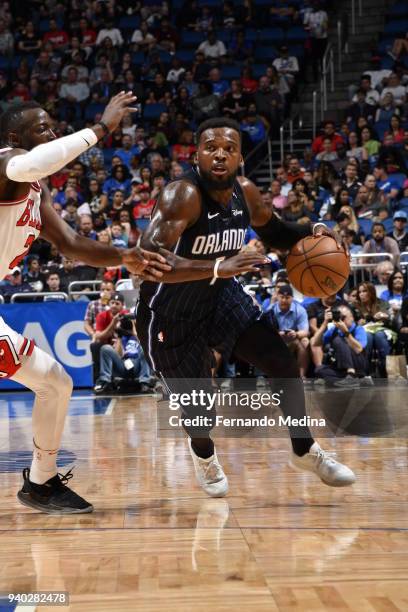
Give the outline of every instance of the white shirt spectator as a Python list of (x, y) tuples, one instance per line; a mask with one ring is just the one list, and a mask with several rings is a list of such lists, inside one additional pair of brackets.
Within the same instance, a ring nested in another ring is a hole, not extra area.
[(138, 29), (134, 31), (134, 32), (131, 39), (131, 43), (139, 44), (143, 42), (146, 44), (153, 43), (154, 43), (155, 39), (153, 35), (150, 33), (148, 31), (144, 37), (142, 30)]
[(211, 58), (216, 59), (226, 55), (226, 50), (225, 46), (223, 42), (217, 39), (212, 45), (207, 39), (199, 45), (198, 50), (203, 52), (206, 58)]
[(405, 101), (405, 97), (407, 92), (407, 88), (402, 85), (399, 85), (395, 87), (388, 87), (384, 88), (381, 94), (381, 98), (382, 100), (387, 93), (391, 93), (393, 95), (395, 104), (398, 106), (402, 106), (403, 105)]
[(372, 87), (376, 89), (377, 87), (382, 85), (382, 81), (385, 79), (388, 79), (392, 72), (391, 70), (383, 69), (382, 70), (370, 71), (364, 71), (364, 74), (369, 75), (371, 79), (371, 83)]
[(61, 86), (59, 94), (61, 98), (66, 98), (73, 97), (77, 102), (81, 102), (85, 100), (89, 97), (90, 93), (89, 87), (86, 83), (82, 82), (77, 82), (75, 83), (65, 83)]
[[(364, 93), (366, 94), (365, 102), (370, 105), (375, 106), (377, 105), (380, 99), (380, 97), (379, 92), (374, 89), (371, 89)], [(355, 94), (352, 99), (352, 102), (358, 102), (358, 96), (359, 95)]]
[(175, 83), (179, 83), (185, 72), (185, 68), (181, 67), (177, 69), (174, 68), (169, 71), (166, 78), (167, 81)]
[[(286, 76), (291, 76), (295, 73), (299, 72), (299, 66), (297, 58), (294, 56), (289, 56), (286, 58), (279, 57), (273, 61), (273, 65), (278, 72)], [(288, 75), (287, 73), (292, 73)]]
[(112, 27), (110, 28), (105, 28), (99, 31), (96, 41), (96, 45), (100, 45), (107, 37), (111, 39), (114, 46), (120, 46), (124, 43), (120, 30), (117, 28)]
[(306, 13), (304, 19), (304, 26), (308, 27), (312, 36), (318, 39), (323, 39), (327, 38), (328, 34), (327, 32), (328, 16), (326, 12), (321, 10), (315, 12), (313, 11)]
[(78, 76), (78, 80), (81, 81), (87, 81), (89, 77), (89, 71), (87, 67), (82, 65), (70, 64), (63, 68), (61, 75), (63, 79), (67, 79), (68, 75), (68, 72), (70, 68), (74, 68), (77, 70)]

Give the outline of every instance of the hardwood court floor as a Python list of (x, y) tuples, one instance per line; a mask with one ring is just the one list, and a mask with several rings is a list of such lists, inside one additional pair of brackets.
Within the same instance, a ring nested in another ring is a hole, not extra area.
[[(329, 611), (383, 612), (408, 610), (408, 534), (407, 441), (402, 439), (349, 439), (325, 440), (325, 447), (333, 450), (356, 471), (359, 480), (352, 488), (338, 489), (327, 488), (311, 475), (294, 472), (288, 467), (288, 442), (282, 439), (268, 440), (223, 439), (218, 444), (218, 455), (230, 479), (230, 494), (223, 500), (208, 499), (197, 486), (184, 439), (156, 438), (156, 399), (147, 397), (118, 399), (112, 414), (69, 416), (62, 447), (77, 454), (74, 487), (96, 505), (94, 514), (71, 517), (54, 517), (33, 512), (19, 505), (15, 496), (21, 482), (18, 472), (0, 473), (0, 488), (3, 500), (0, 511), (0, 591), (65, 590), (70, 593), (72, 611), (135, 611), (214, 612)], [(30, 421), (27, 417), (0, 421), (0, 451), (30, 450)]]

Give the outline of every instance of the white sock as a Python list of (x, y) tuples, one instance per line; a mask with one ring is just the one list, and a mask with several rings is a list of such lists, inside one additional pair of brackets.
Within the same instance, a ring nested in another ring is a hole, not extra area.
[(57, 474), (57, 467), (56, 462), (58, 450), (45, 450), (41, 449), (36, 445), (33, 439), (33, 458), (30, 470), (30, 481), (37, 484), (43, 484)]

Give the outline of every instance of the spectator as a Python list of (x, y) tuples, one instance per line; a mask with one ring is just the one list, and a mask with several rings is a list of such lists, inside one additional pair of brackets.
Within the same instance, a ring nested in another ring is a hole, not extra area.
[(46, 278), (46, 284), (44, 288), (44, 291), (48, 293), (54, 293), (59, 292), (61, 291), (60, 284), (61, 286), (61, 281), (59, 273), (56, 271), (50, 271)]
[(34, 63), (33, 69), (31, 74), (31, 78), (38, 80), (39, 84), (43, 84), (51, 80), (56, 80), (58, 76), (59, 67), (56, 61), (51, 58), (48, 52), (42, 51), (37, 59)]
[(179, 58), (173, 56), (172, 61), (172, 68), (168, 71), (166, 79), (169, 82), (178, 85), (182, 80), (186, 71), (186, 69), (182, 66)]
[(372, 283), (364, 282), (359, 285), (357, 299), (359, 315), (358, 323), (365, 326), (367, 333), (367, 353), (369, 361), (371, 361), (373, 349), (376, 349), (378, 357), (380, 376), (386, 379), (386, 356), (391, 353), (392, 341), (391, 330), (386, 328), (390, 322), (390, 317), (388, 313), (388, 304), (377, 298), (375, 287)]
[(84, 214), (80, 216), (78, 227), (78, 234), (92, 240), (97, 240), (97, 234), (93, 228), (93, 224), (92, 217)]
[(376, 112), (375, 117), (375, 123), (382, 122), (390, 122), (392, 117), (395, 115), (399, 116), (399, 110), (396, 106), (394, 100), (392, 92), (387, 92), (385, 96), (380, 100), (379, 107)]
[(388, 234), (388, 236), (394, 239), (397, 243), (401, 252), (408, 250), (408, 234), (406, 231), (408, 216), (406, 212), (402, 210), (395, 212), (393, 218), (393, 231)]
[(406, 88), (402, 85), (399, 77), (396, 73), (392, 73), (389, 78), (387, 85), (382, 91), (381, 96), (382, 100), (389, 92), (393, 95), (394, 102), (397, 107), (401, 107), (405, 103), (406, 97)]
[[(366, 104), (376, 107), (380, 100), (380, 96), (377, 90), (372, 87), (371, 76), (366, 74), (361, 77), (360, 84), (358, 91), (362, 91), (365, 95), (365, 100)], [(358, 103), (358, 95), (356, 92), (352, 98), (352, 103)]]
[(126, 196), (129, 194), (130, 188), (129, 170), (125, 165), (121, 163), (112, 168), (111, 177), (106, 180), (103, 185), (103, 189), (102, 204), (103, 208), (107, 207), (108, 203), (112, 202), (113, 195), (115, 191), (119, 189), (123, 191)]
[(290, 351), (296, 353), (301, 377), (305, 378), (309, 362), (309, 341), (308, 337), (309, 333), (309, 328), (306, 310), (299, 304), (294, 301), (292, 288), (288, 285), (284, 285), (279, 288), (277, 292), (277, 301), (272, 307), (269, 313), (280, 335), (287, 345)]
[(324, 138), (330, 138), (332, 143), (332, 151), (336, 151), (337, 146), (339, 143), (343, 144), (343, 140), (339, 133), (335, 133), (335, 125), (333, 121), (326, 121), (323, 128), (324, 132), (322, 136), (317, 136), (313, 141), (312, 146), (312, 150), (315, 155), (320, 154), (323, 150), (323, 142)]
[(360, 164), (364, 160), (368, 160), (368, 153), (365, 148), (359, 145), (359, 141), (358, 136), (356, 131), (350, 131), (348, 138), (349, 149), (346, 154), (347, 158), (355, 158)]
[(84, 324), (85, 332), (93, 339), (95, 331), (96, 318), (99, 313), (107, 310), (110, 299), (114, 292), (114, 286), (112, 282), (108, 281), (102, 281), (100, 288), (99, 298), (88, 303), (85, 315)]
[(13, 36), (9, 30), (4, 19), (0, 19), (0, 55), (11, 57), (14, 53), (14, 40)]
[(291, 190), (288, 194), (287, 199), (287, 205), (282, 211), (281, 216), (284, 221), (288, 221), (300, 223), (308, 223), (310, 219), (308, 211), (302, 198), (297, 195), (295, 191)]
[(111, 72), (106, 68), (102, 68), (100, 72), (99, 78), (97, 82), (93, 85), (90, 92), (93, 102), (100, 104), (107, 104), (110, 99), (116, 92), (116, 87), (113, 83), (113, 78)]
[(111, 40), (113, 46), (122, 46), (124, 41), (123, 40), (122, 35), (119, 29), (114, 26), (113, 22), (109, 21), (106, 23), (106, 27), (101, 29), (98, 33), (96, 41), (97, 46), (102, 44), (107, 38)]
[(357, 169), (355, 165), (349, 161), (345, 168), (345, 179), (343, 184), (349, 195), (352, 201), (356, 198), (358, 191), (361, 186), (361, 182), (358, 180), (358, 176)]
[(194, 134), (192, 130), (186, 128), (181, 134), (179, 140), (172, 148), (172, 159), (180, 163), (189, 162), (190, 158), (194, 154), (196, 150), (196, 146), (194, 144)]
[(281, 192), (282, 187), (279, 180), (276, 179), (272, 181), (271, 186), (272, 204), (275, 209), (279, 211), (287, 206), (287, 197), (282, 195)]
[(202, 42), (199, 46), (197, 50), (203, 52), (205, 59), (215, 60), (222, 59), (226, 56), (226, 49), (224, 44), (221, 40), (217, 40), (214, 30), (209, 30), (206, 41)]
[(113, 346), (109, 344), (105, 344), (101, 347), (100, 356), (100, 371), (98, 379), (94, 388), (95, 393), (99, 394), (112, 392), (113, 376), (119, 376), (125, 378), (137, 379), (141, 385), (141, 392), (150, 392), (151, 389), (149, 385), (151, 376), (149, 367), (144, 356), (142, 348), (138, 340), (133, 320), (119, 313), (113, 316), (112, 321), (117, 336), (113, 342)]
[(17, 46), (18, 52), (24, 54), (33, 54), (41, 49), (42, 43), (41, 38), (35, 30), (34, 25), (32, 21), (28, 21), (25, 26), (19, 39)]
[(44, 44), (48, 42), (52, 43), (53, 47), (61, 51), (65, 50), (68, 46), (69, 42), (69, 37), (66, 31), (60, 29), (55, 19), (51, 18), (49, 21), (48, 31), (44, 34), (43, 39)]
[(261, 118), (256, 112), (252, 111), (253, 112), (248, 112), (240, 126), (242, 132), (246, 132), (249, 136), (253, 145), (256, 146), (265, 139), (267, 134), (264, 123)]
[(390, 307), (397, 306), (397, 310), (401, 307), (402, 301), (407, 297), (407, 290), (406, 281), (403, 274), (400, 270), (395, 270), (391, 275), (388, 280), (388, 289), (383, 291), (380, 295), (380, 299), (392, 305)]
[(272, 65), (275, 67), (279, 74), (281, 76), (285, 79), (289, 87), (291, 88), (294, 86), (296, 77), (298, 76), (299, 70), (299, 66), (298, 61), (296, 56), (289, 56), (289, 51), (287, 46), (280, 46), (280, 56), (273, 61)]
[(390, 129), (384, 133), (384, 144), (387, 137), (390, 136), (392, 137), (392, 144), (398, 145), (403, 143), (404, 139), (404, 131), (402, 127), (401, 121), (398, 115), (394, 114), (390, 120)]
[(83, 82), (79, 82), (78, 77), (78, 73), (77, 68), (71, 67), (68, 72), (67, 82), (62, 85), (59, 92), (60, 97), (70, 103), (82, 103), (86, 101), (89, 97), (90, 93), (89, 86)]
[[(327, 309), (338, 310), (340, 305), (344, 304), (344, 301), (336, 295), (333, 295), (314, 301), (306, 307), (309, 323), (309, 328), (310, 336), (313, 337), (324, 322), (325, 314)], [(320, 367), (323, 363), (323, 351), (322, 346), (315, 346), (311, 345), (311, 354), (314, 367)]]
[(254, 95), (254, 100), (257, 112), (276, 130), (279, 122), (282, 117), (283, 101), (282, 97), (276, 89), (272, 89), (268, 77), (262, 76), (259, 80), (259, 85), (258, 89)]
[(121, 223), (117, 220), (116, 222), (114, 219), (110, 228), (112, 240), (112, 245), (118, 248), (127, 248), (128, 244), (127, 238)]
[(360, 117), (364, 117), (367, 121), (371, 122), (373, 120), (375, 109), (376, 108), (366, 102), (366, 93), (363, 89), (359, 89), (356, 94), (357, 100), (347, 109), (346, 114), (346, 118), (348, 123), (352, 123), (355, 125)]
[(130, 167), (132, 157), (140, 154), (140, 150), (138, 146), (133, 145), (132, 137), (125, 133), (122, 137), (122, 144), (121, 148), (115, 150), (114, 155), (118, 156), (123, 164), (129, 169)]
[(81, 276), (80, 271), (76, 269), (76, 262), (63, 256), (62, 266), (59, 270), (60, 282), (60, 290), (68, 294), (69, 294), (69, 287), (70, 283), (81, 280)]
[(385, 201), (396, 199), (400, 188), (398, 183), (392, 180), (392, 175), (390, 178), (387, 172), (385, 165), (378, 163), (374, 169), (374, 176), (376, 180), (376, 185), (382, 194)]
[(364, 328), (356, 323), (352, 311), (349, 307), (341, 305), (333, 312), (331, 308), (326, 309), (323, 321), (311, 340), (311, 348), (323, 347), (326, 354), (323, 365), (316, 367), (316, 375), (319, 381), (326, 382), (337, 387), (353, 388), (359, 386), (359, 379), (365, 376), (367, 372), (367, 359), (365, 349), (367, 345), (367, 334)]
[(90, 348), (93, 360), (93, 365), (94, 381), (98, 380), (100, 369), (100, 355), (102, 346), (106, 344), (112, 344), (114, 337), (116, 325), (121, 315), (128, 314), (124, 307), (124, 299), (122, 295), (113, 293), (113, 283), (103, 283), (101, 286), (101, 301), (94, 306), (90, 312), (90, 316), (95, 318), (95, 323), (91, 329), (87, 322), (88, 310), (85, 316), (85, 329), (92, 338)]
[(169, 52), (169, 53), (174, 54), (176, 50), (179, 39), (178, 33), (176, 29), (172, 27), (170, 22), (167, 16), (163, 16), (160, 22), (160, 26), (157, 29), (155, 33), (155, 37), (158, 43), (159, 48)]
[(209, 78), (211, 83), (213, 87), (213, 93), (220, 97), (224, 97), (227, 92), (228, 92), (230, 88), (229, 84), (226, 80), (221, 78), (221, 71), (217, 68), (212, 68), (209, 73)]
[(363, 253), (390, 253), (393, 257), (393, 263), (396, 267), (399, 263), (400, 251), (396, 240), (385, 235), (385, 229), (383, 224), (379, 222), (375, 222), (372, 227), (372, 238), (365, 243), (363, 247)]
[(338, 155), (337, 151), (332, 151), (332, 139), (329, 137), (324, 137), (322, 145), (322, 151), (316, 155), (316, 160), (320, 162), (320, 161), (324, 161), (333, 162), (338, 160)]
[(192, 98), (192, 110), (195, 122), (199, 123), (209, 118), (216, 117), (219, 115), (219, 98), (213, 92), (213, 88), (211, 83), (203, 82), (199, 84), (199, 91), (197, 95)]
[(328, 29), (328, 16), (326, 11), (322, 10), (318, 0), (314, 0), (311, 10), (306, 12), (304, 18), (304, 27), (310, 34), (312, 64), (314, 81), (317, 81), (322, 59), (327, 45)]
[(22, 271), (20, 267), (16, 266), (10, 272), (8, 276), (4, 280), (0, 282), (0, 293), (3, 297), (6, 303), (9, 303), (11, 298), (15, 294), (20, 293), (24, 293), (33, 292), (33, 289), (29, 283), (23, 280)]
[(40, 264), (38, 257), (34, 256), (30, 256), (27, 260), (27, 273), (23, 277), (23, 282), (31, 285), (33, 291), (37, 291), (41, 292), (43, 289), (45, 281), (45, 278), (41, 271)]

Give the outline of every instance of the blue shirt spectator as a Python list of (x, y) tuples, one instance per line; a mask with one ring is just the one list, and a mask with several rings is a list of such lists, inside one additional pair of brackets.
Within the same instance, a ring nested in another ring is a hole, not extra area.
[[(361, 345), (363, 349), (367, 347), (367, 333), (363, 326), (358, 325), (354, 322), (349, 329), (350, 332), (353, 336)], [(330, 342), (334, 336), (335, 332), (341, 337), (343, 337), (346, 335), (333, 324), (331, 324), (326, 331), (323, 336), (323, 343), (326, 344)]]
[(251, 140), (254, 144), (257, 144), (266, 138), (266, 131), (264, 123), (256, 113), (248, 113), (246, 120), (241, 124), (241, 130), (248, 133)]
[(278, 301), (272, 306), (271, 311), (278, 327), (279, 331), (291, 330), (296, 331), (308, 331), (309, 327), (308, 318), (306, 309), (293, 299), (293, 292), (290, 286), (286, 285), (279, 288), (278, 293)]

